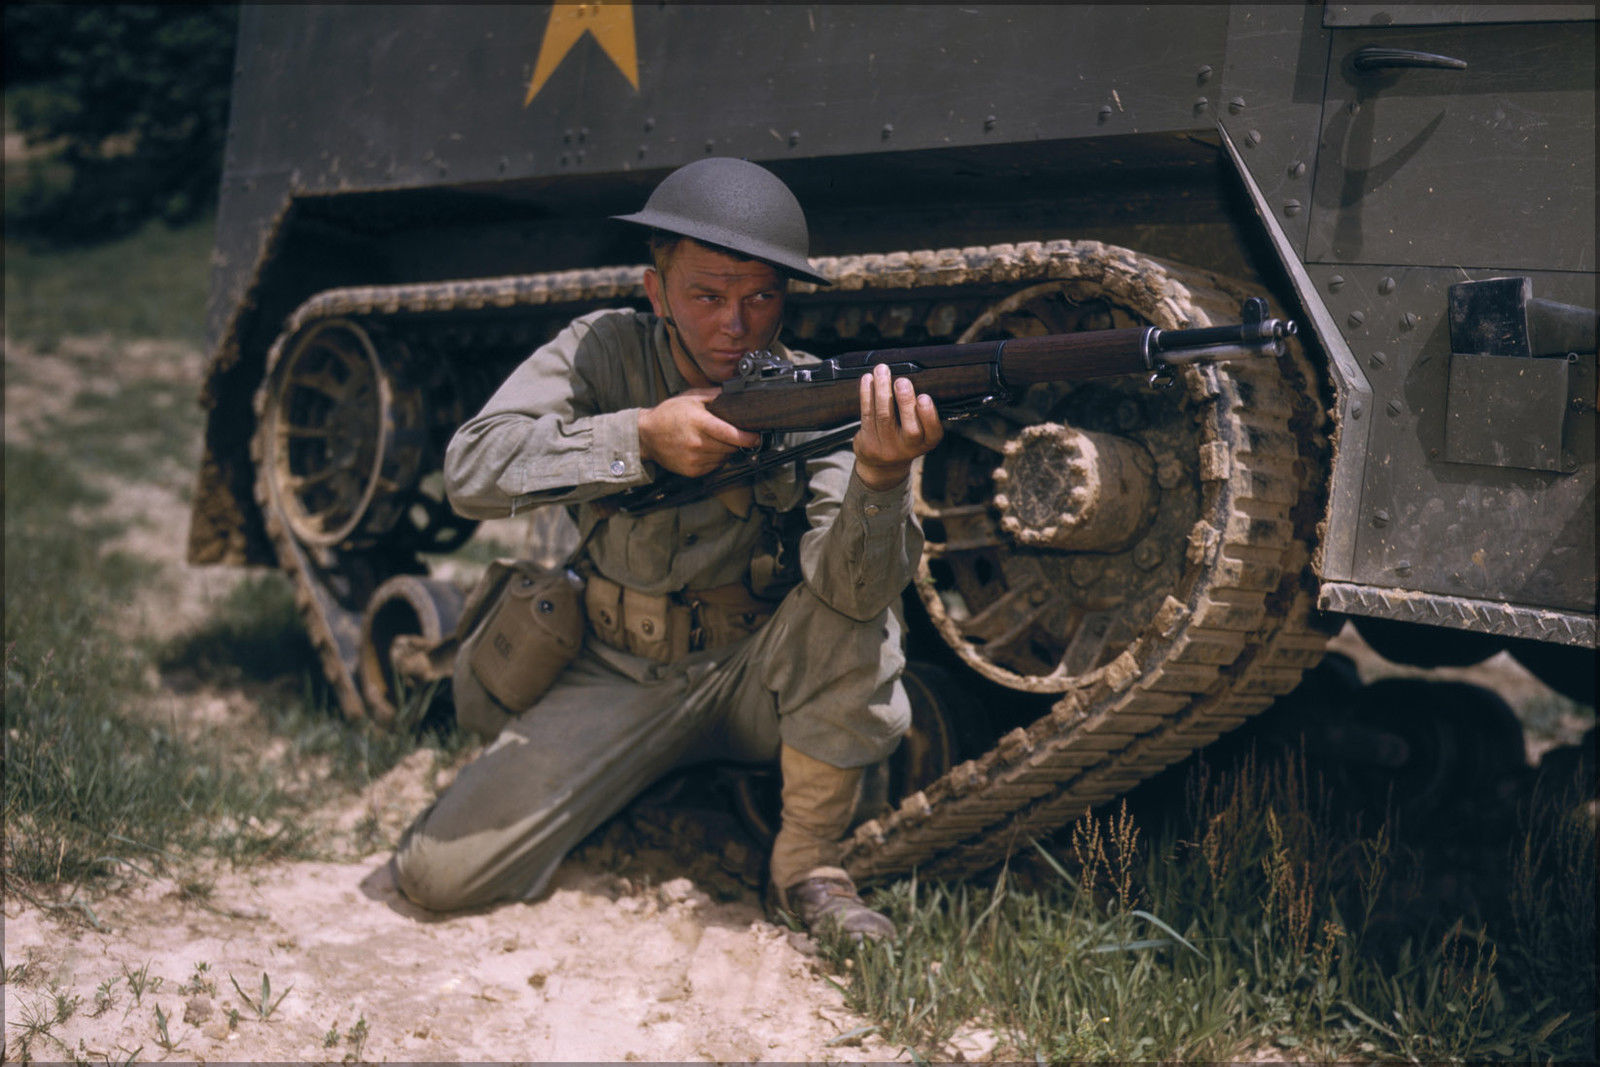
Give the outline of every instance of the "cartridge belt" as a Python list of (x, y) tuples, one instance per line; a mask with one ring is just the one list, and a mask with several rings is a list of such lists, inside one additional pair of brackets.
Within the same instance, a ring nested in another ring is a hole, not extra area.
[(613, 648), (666, 664), (695, 652), (728, 646), (756, 632), (771, 616), (777, 604), (754, 597), (743, 583), (658, 595), (646, 594), (591, 572), (585, 586), (585, 607), (592, 634)]

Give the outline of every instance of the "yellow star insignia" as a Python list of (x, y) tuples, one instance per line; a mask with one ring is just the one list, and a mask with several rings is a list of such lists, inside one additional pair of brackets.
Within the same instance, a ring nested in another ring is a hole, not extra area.
[(633, 13), (631, 0), (598, 0), (588, 3), (556, 3), (552, 7), (524, 104), (529, 105), (570, 51), (585, 34), (590, 34), (637, 92), (639, 84)]

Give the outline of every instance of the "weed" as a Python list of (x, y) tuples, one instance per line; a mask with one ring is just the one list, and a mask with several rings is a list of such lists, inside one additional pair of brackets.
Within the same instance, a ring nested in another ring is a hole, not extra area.
[(149, 975), (150, 962), (148, 960), (140, 969), (134, 970), (124, 962), (122, 977), (126, 980), (127, 986), (134, 999), (135, 1006), (139, 1006), (146, 991), (155, 992), (159, 990), (164, 980), (160, 975), (154, 976)]
[(157, 1030), (156, 1040), (162, 1049), (169, 1053), (180, 1051), (180, 1046), (170, 1036), (168, 1028), (168, 1018), (164, 1013), (161, 1007), (158, 1003), (154, 1009), (154, 1017)]
[(19, 1059), (30, 1060), (33, 1041), (43, 1038), (69, 1051), (68, 1047), (51, 1031), (68, 1021), (76, 1011), (81, 1001), (80, 997), (68, 994), (58, 989), (52, 989), (48, 996), (37, 1000), (18, 1002), (17, 1017), (9, 1024), (18, 1031), (17, 1047), (20, 1054)]
[(363, 1062), (364, 1048), (369, 1036), (369, 1026), (363, 1015), (359, 1016), (357, 1022), (346, 1032), (345, 1039), (351, 1050), (343, 1057), (343, 1062)]
[(273, 1000), (269, 976), (263, 971), (260, 993), (254, 998), (241, 987), (234, 976), (229, 975), (230, 981), (247, 1006), (253, 1010), (261, 1021), (267, 1021), (274, 1013), (293, 988), (292, 984)]
[(906, 882), (884, 888), (874, 898), (903, 932), (893, 944), (823, 943), (824, 952), (849, 979), (838, 983), (849, 1004), (917, 1058), (947, 1058), (949, 1036), (970, 1019), (995, 1030), (1020, 1059), (1221, 1060), (1269, 1050), (1298, 1059), (1592, 1059), (1594, 1044), (1594, 828), (1566, 801), (1530, 805), (1511, 860), (1513, 899), (1503, 911), (1452, 915), (1423, 895), (1422, 856), (1400, 842), (1394, 821), (1365, 826), (1363, 812), (1339, 813), (1302, 757), (1267, 762), (1251, 755), (1223, 774), (1199, 765), (1189, 779), (1184, 810), (1135, 825), (1128, 808), (1081, 819), (1064, 833), (1064, 859), (1042, 846), (1036, 862), (1008, 864), (989, 885)]
[(94, 1009), (90, 1016), (97, 1018), (105, 1013), (115, 1006), (117, 998), (115, 991), (116, 984), (122, 980), (122, 976), (114, 976), (103, 981), (96, 987), (94, 1002)]
[(336, 1019), (322, 1038), (322, 1047), (326, 1049), (335, 1047), (338, 1043), (340, 1038), (340, 1031)]
[(201, 902), (208, 901), (213, 895), (215, 891), (215, 884), (208, 879), (191, 876), (180, 880), (178, 894), (180, 899), (187, 902)]
[(215, 995), (217, 988), (216, 981), (210, 975), (209, 963), (203, 961), (195, 962), (193, 974), (186, 983), (178, 987), (178, 993), (185, 995), (194, 995), (198, 994)]

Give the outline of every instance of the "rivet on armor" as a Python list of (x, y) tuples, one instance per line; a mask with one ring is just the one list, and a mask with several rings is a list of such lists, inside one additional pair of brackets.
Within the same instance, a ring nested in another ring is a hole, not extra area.
[(1235, 97), (1229, 100), (1228, 107), (1230, 112), (1236, 114), (1240, 113), (1245, 109), (1246, 103), (1242, 97)]
[(1360, 400), (1355, 400), (1350, 403), (1349, 412), (1352, 419), (1360, 419), (1364, 411), (1364, 406)]
[(1381, 351), (1375, 351), (1369, 358), (1369, 365), (1375, 369), (1379, 369), (1385, 366), (1387, 361), (1386, 354)]
[(1384, 277), (1380, 282), (1378, 288), (1379, 293), (1385, 295), (1391, 294), (1395, 289), (1397, 284), (1394, 278), (1390, 277)]
[(1295, 199), (1290, 199), (1284, 203), (1284, 211), (1287, 216), (1297, 216), (1302, 209), (1302, 203)]
[(1407, 329), (1414, 329), (1420, 321), (1420, 316), (1413, 312), (1406, 312), (1402, 318), (1402, 325)]
[(1010, 478), (1010, 474), (1003, 465), (995, 468), (991, 473), (991, 479), (994, 485), (1001, 486), (1008, 482)]
[(1209, 105), (1209, 101), (1204, 95), (1196, 99), (1193, 106), (1194, 111), (1199, 112), (1204, 111)]
[(647, 117), (644, 122), (644, 132), (652, 132), (656, 125), (656, 119), (652, 117)]
[(997, 124), (997, 117), (994, 115), (988, 115), (984, 120), (983, 127), (986, 132), (993, 131)]
[(886, 141), (892, 138), (894, 130), (893, 124), (885, 123), (881, 129), (881, 138)]
[(1358, 327), (1364, 324), (1365, 318), (1364, 312), (1359, 310), (1351, 311), (1348, 317), (1348, 321), (1351, 326)]
[(788, 135), (787, 142), (790, 147), (797, 146), (801, 138), (801, 133), (797, 130), (792, 130)]
[(1288, 167), (1288, 172), (1291, 177), (1300, 178), (1304, 176), (1307, 170), (1306, 164), (1301, 161), (1295, 161)]
[(1103, 123), (1109, 120), (1113, 113), (1113, 109), (1108, 105), (1100, 107), (1098, 114), (1099, 121)]
[(1385, 509), (1378, 509), (1374, 514), (1372, 520), (1372, 525), (1379, 528), (1385, 527), (1391, 522), (1391, 516)]
[(1329, 290), (1335, 292), (1339, 291), (1345, 283), (1345, 279), (1342, 275), (1336, 274), (1329, 278), (1328, 283)]
[(1408, 573), (1412, 569), (1412, 564), (1407, 560), (1401, 560), (1395, 564), (1394, 569), (1399, 573), (1403, 575)]
[(1259, 130), (1253, 129), (1247, 131), (1245, 139), (1247, 144), (1251, 146), (1258, 146), (1262, 141), (1263, 137)]
[(1403, 409), (1402, 403), (1397, 399), (1390, 399), (1386, 405), (1387, 412), (1392, 416), (1398, 415)]
[(1197, 72), (1197, 84), (1203, 84), (1210, 78), (1213, 72), (1213, 68), (1209, 65), (1202, 65)]
[(704, 144), (704, 152), (709, 154), (715, 150), (715, 141), (712, 139), (707, 139)]
[(994, 507), (1002, 511), (1010, 506), (1010, 500), (1006, 493), (998, 492), (991, 497), (991, 502)]

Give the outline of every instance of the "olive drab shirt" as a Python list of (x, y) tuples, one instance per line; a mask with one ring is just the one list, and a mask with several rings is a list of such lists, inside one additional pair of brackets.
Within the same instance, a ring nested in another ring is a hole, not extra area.
[[(755, 507), (741, 506), (732, 493), (637, 517), (596, 507), (596, 499), (651, 482), (663, 471), (641, 458), (636, 413), (689, 387), (671, 356), (665, 325), (653, 314), (612, 309), (582, 316), (524, 361), (499, 388), (480, 413), (457, 429), (443, 463), (447, 492), (455, 509), (470, 518), (500, 518), (546, 503), (574, 504), (581, 533), (597, 526), (585, 551), (601, 575), (651, 596), (742, 582), (760, 537), (766, 509), (786, 510), (804, 501), (810, 528), (801, 541), (800, 559), (802, 579), (823, 602), (852, 619), (869, 621), (894, 602), (913, 576), (924, 540), (912, 515), (909, 484), (874, 492), (853, 475), (854, 457), (849, 448), (808, 461), (805, 485), (789, 463), (774, 469), (752, 488)], [(774, 346), (774, 354), (803, 363), (813, 358)]]

